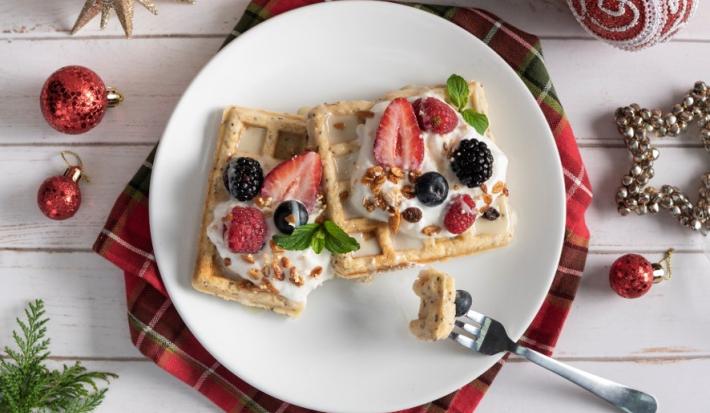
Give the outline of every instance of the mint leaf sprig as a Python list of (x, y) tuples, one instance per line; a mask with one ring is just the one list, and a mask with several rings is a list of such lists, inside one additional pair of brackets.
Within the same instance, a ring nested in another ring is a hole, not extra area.
[(104, 399), (107, 389), (98, 387), (97, 381), (109, 382), (109, 379), (116, 378), (115, 374), (97, 371), (89, 371), (78, 362), (70, 366), (64, 365), (61, 370), (50, 370), (45, 364), (49, 356), (49, 340), (46, 336), (46, 326), (48, 319), (45, 315), (43, 300), (34, 300), (25, 310), (26, 321), (16, 319), (19, 329), (12, 332), (16, 349), (4, 347), (5, 358), (0, 358), (0, 413), (31, 413), (38, 412), (87, 413), (95, 410)]
[(447, 80), (447, 94), (450, 102), (461, 114), (464, 120), (475, 129), (479, 134), (484, 134), (490, 124), (486, 115), (465, 107), (468, 101), (470, 92), (467, 81), (457, 74), (452, 74)]
[(358, 250), (360, 247), (359, 243), (342, 230), (337, 224), (330, 220), (326, 220), (322, 224), (314, 223), (302, 225), (295, 228), (293, 232), (289, 235), (278, 234), (273, 236), (273, 240), (278, 246), (287, 250), (304, 250), (310, 247), (315, 252), (319, 254), (324, 248), (335, 254), (342, 254)]

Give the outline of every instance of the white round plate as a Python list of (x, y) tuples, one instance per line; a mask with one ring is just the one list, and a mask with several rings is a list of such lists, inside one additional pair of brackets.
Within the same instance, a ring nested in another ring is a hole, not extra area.
[(547, 124), (533, 97), (512, 69), (491, 49), (468, 32), (434, 15), (409, 7), (389, 3), (352, 1), (323, 3), (282, 14), (246, 32), (214, 57), (192, 82), (174, 111), (162, 138), (152, 176), (150, 218), (154, 249), (163, 279), (176, 308), (198, 340), (227, 368), (262, 391), (296, 405), (329, 412), (365, 412), (392, 411), (428, 402), (455, 390), (484, 372), (500, 358), (473, 354), (452, 342), (426, 343), (418, 341), (408, 332), (408, 321), (416, 316), (419, 301), (410, 288), (419, 268), (382, 274), (370, 284), (335, 280), (314, 291), (301, 318), (293, 320), (264, 311), (254, 310), (194, 291), (190, 283), (195, 257), (206, 183), (222, 108), (231, 104), (289, 112), (328, 101), (376, 97), (408, 84), (441, 84), (452, 72), (483, 83), (489, 97), (491, 126), (500, 145), (510, 158), (509, 182), (511, 202), (518, 219), (515, 241), (506, 248), (433, 265), (455, 276), (457, 287), (471, 291), (475, 308), (502, 321), (513, 338), (518, 338), (530, 323), (546, 295), (558, 263), (564, 233), (565, 199), (559, 156)]

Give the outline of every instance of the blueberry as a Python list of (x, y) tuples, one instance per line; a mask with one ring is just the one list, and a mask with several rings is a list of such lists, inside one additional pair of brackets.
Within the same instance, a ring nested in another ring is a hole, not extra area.
[(490, 207), (484, 212), (483, 217), (488, 220), (493, 221), (497, 220), (500, 216), (500, 214), (498, 210), (492, 207)]
[(309, 217), (305, 206), (301, 202), (293, 200), (288, 200), (279, 204), (274, 213), (274, 221), (275, 225), (279, 231), (287, 235), (292, 233), (296, 227), (307, 223)]
[(455, 307), (456, 317), (460, 317), (467, 313), (470, 308), (472, 304), (472, 299), (471, 294), (464, 290), (456, 290)]
[(436, 172), (428, 172), (417, 178), (415, 186), (415, 192), (416, 196), (421, 203), (427, 206), (436, 206), (442, 204), (448, 196), (448, 182), (442, 175)]

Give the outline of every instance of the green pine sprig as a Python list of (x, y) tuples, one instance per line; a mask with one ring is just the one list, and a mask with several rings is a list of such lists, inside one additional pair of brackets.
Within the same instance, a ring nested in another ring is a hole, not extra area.
[(454, 105), (461, 114), (464, 120), (475, 129), (478, 133), (483, 134), (487, 129), (489, 125), (489, 121), (486, 115), (478, 112), (470, 108), (466, 108), (470, 92), (469, 90), (468, 83), (460, 75), (452, 74), (447, 80), (447, 95), (451, 104)]
[(0, 413), (17, 413), (51, 412), (68, 413), (87, 413), (96, 409), (104, 399), (107, 388), (99, 388), (96, 382), (101, 381), (108, 383), (109, 379), (119, 377), (113, 373), (89, 371), (78, 362), (70, 366), (64, 365), (61, 370), (50, 370), (45, 364), (50, 354), (49, 349), (50, 340), (46, 336), (47, 331), (46, 326), (49, 320), (45, 315), (44, 303), (41, 299), (29, 303), (25, 311), (26, 320), (16, 319), (20, 330), (11, 332), (16, 348), (4, 347), (5, 357), (0, 359)]

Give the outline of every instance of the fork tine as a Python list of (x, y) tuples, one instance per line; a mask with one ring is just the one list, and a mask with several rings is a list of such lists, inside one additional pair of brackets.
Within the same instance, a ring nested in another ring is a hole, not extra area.
[(482, 314), (474, 311), (473, 310), (469, 310), (466, 314), (466, 316), (479, 324), (483, 324), (485, 317), (486, 316)]
[(481, 329), (480, 326), (474, 326), (459, 320), (455, 320), (455, 325), (475, 337), (479, 337)]
[(463, 346), (469, 349), (476, 351), (475, 342), (474, 340), (470, 338), (455, 332), (451, 332), (449, 336), (449, 338)]

